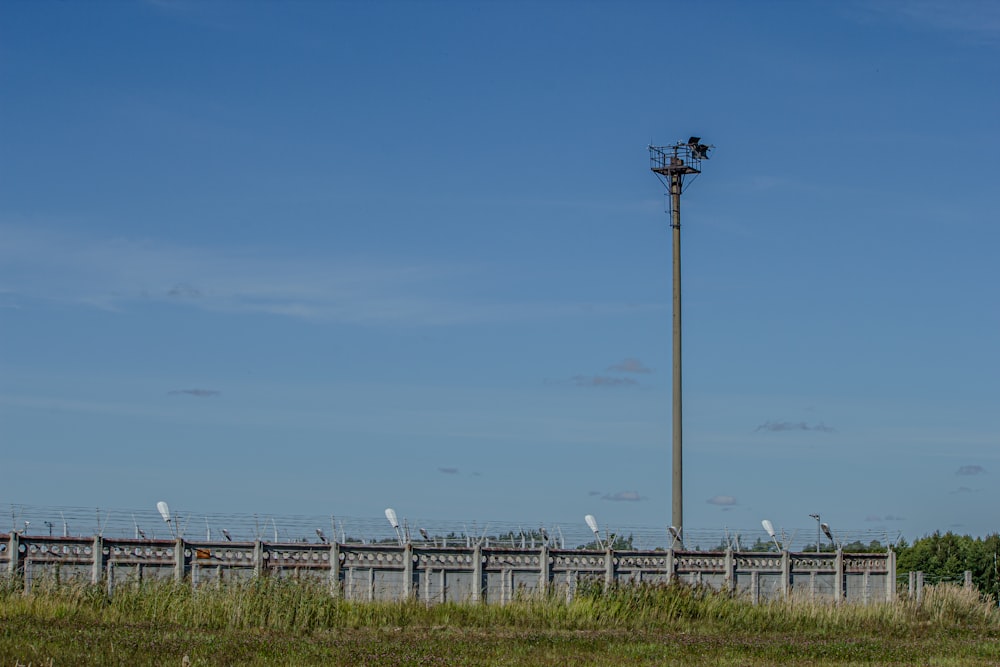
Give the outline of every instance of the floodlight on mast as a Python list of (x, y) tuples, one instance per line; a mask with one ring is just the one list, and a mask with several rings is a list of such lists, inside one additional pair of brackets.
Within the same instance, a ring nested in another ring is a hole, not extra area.
[(400, 525), (395, 511), (391, 508), (385, 508), (385, 515), (390, 524), (393, 528), (397, 536), (398, 541), (401, 546), (404, 544), (403, 538), (400, 529)]
[(164, 501), (158, 501), (156, 504), (156, 508), (170, 530), (172, 537), (175, 533), (172, 523), (172, 519), (168, 504)]
[(672, 340), (673, 371), (672, 378), (672, 513), (671, 524), (679, 530), (683, 529), (683, 434), (682, 419), (681, 298), (681, 267), (680, 204), (686, 175), (694, 177), (701, 173), (701, 162), (706, 159), (713, 146), (701, 143), (701, 137), (691, 135), (687, 142), (679, 142), (666, 146), (648, 146), (651, 170), (668, 190), (671, 216), (673, 305)]
[(774, 542), (779, 552), (782, 551), (781, 545), (777, 542), (775, 530), (771, 521), (766, 519), (761, 521), (762, 526)]
[(680, 543), (682, 550), (683, 548), (683, 542), (680, 529), (674, 526), (668, 526), (668, 531), (672, 539), (670, 549), (674, 548), (675, 544)]
[(598, 525), (594, 516), (590, 514), (586, 514), (584, 518), (587, 525), (595, 536), (598, 544), (602, 550), (605, 549), (604, 544), (600, 537)]
[(822, 523), (821, 526), (822, 531), (831, 542), (831, 545), (836, 546), (836, 542), (834, 536), (830, 527), (828, 523)]

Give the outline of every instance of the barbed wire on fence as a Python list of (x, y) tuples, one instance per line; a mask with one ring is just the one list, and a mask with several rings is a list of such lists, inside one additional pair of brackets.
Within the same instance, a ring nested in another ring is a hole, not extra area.
[[(194, 511), (181, 507), (172, 510), (170, 523), (165, 522), (156, 508), (137, 509), (113, 507), (48, 506), (19, 503), (1, 503), (9, 509), (9, 523), (0, 518), (0, 532), (8, 525), (10, 530), (30, 535), (71, 536), (100, 536), (117, 538), (171, 539), (175, 537), (243, 542), (259, 540), (290, 543), (336, 541), (344, 544), (390, 542), (398, 540), (395, 530), (385, 518), (327, 514), (218, 513)], [(493, 546), (536, 547), (544, 541), (561, 548), (575, 548), (601, 541), (627, 545), (635, 550), (679, 548), (666, 527), (621, 523), (611, 523), (601, 526), (597, 537), (582, 520), (577, 523), (535, 520), (450, 520), (399, 516), (400, 530), (407, 531), (413, 542), (430, 542), (444, 546), (466, 546), (478, 542)], [(722, 550), (728, 544), (737, 550), (749, 550), (755, 543), (759, 546), (771, 540), (761, 527), (742, 529), (720, 526), (716, 528), (687, 528), (683, 537), (683, 548), (697, 551)], [(898, 541), (899, 535), (873, 529), (837, 530), (835, 537), (840, 544), (856, 543), (886, 545)], [(778, 541), (789, 550), (816, 548), (814, 527), (785, 529)]]

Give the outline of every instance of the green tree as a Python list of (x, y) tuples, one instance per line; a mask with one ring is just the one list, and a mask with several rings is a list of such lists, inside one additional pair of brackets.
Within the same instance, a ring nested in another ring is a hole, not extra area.
[(967, 535), (958, 535), (949, 531), (943, 534), (938, 532), (914, 541), (913, 545), (901, 547), (897, 558), (897, 572), (903, 574), (913, 571), (922, 571), (929, 583), (944, 581), (961, 582), (965, 571), (972, 571), (973, 582), (981, 593), (998, 596), (998, 571), (1000, 567), (1000, 535), (995, 533), (983, 538), (973, 538)]

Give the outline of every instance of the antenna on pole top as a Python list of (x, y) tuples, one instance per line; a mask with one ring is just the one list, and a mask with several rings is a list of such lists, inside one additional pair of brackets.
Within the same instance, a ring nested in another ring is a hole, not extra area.
[(681, 287), (680, 198), (684, 188), (684, 176), (701, 174), (701, 162), (707, 159), (714, 146), (702, 142), (701, 137), (691, 136), (687, 141), (665, 146), (648, 146), (651, 170), (667, 188), (670, 196), (670, 207), (673, 254), (673, 313), (672, 332), (673, 354), (673, 404), (672, 427), (673, 434), (672, 461), (672, 525), (681, 535), (683, 530), (682, 404), (681, 343)]

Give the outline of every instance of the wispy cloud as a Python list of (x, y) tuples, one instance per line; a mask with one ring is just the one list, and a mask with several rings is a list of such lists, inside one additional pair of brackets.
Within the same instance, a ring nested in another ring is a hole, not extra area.
[(402, 263), (371, 258), (324, 257), (313, 259), (280, 256), (267, 249), (229, 249), (225, 251), (132, 239), (96, 239), (0, 223), (0, 293), (5, 293), (5, 303), (15, 307), (36, 300), (69, 302), (119, 312), (137, 304), (162, 303), (220, 313), (250, 313), (361, 324), (396, 324), (430, 326), (614, 315), (662, 309), (662, 304), (587, 303), (474, 299), (455, 293), (455, 285), (466, 284), (490, 269), (468, 263), (441, 264)]
[(990, 41), (1000, 38), (1000, 6), (994, 0), (883, 0), (876, 3), (868, 2), (860, 3), (854, 6), (865, 13), (858, 15), (864, 17), (880, 17), (891, 21), (908, 24), (932, 30), (951, 32), (977, 36)]
[(578, 386), (585, 387), (617, 387), (632, 386), (639, 385), (637, 381), (631, 378), (623, 378), (607, 376), (591, 376), (577, 375), (572, 378), (572, 382)]
[(175, 298), (198, 298), (202, 296), (201, 291), (190, 285), (182, 283), (174, 286), (174, 287), (167, 291), (167, 296)]
[(626, 358), (620, 363), (609, 366), (606, 370), (612, 372), (634, 374), (645, 374), (650, 373), (653, 371), (644, 365), (641, 361), (635, 358)]
[(951, 495), (969, 495), (978, 493), (978, 489), (974, 489), (966, 486), (962, 486), (950, 492)]
[(894, 522), (904, 521), (905, 519), (901, 516), (890, 514), (883, 515), (869, 514), (864, 519), (865, 522), (873, 523)]
[(955, 474), (961, 476), (973, 476), (986, 473), (986, 471), (981, 465), (964, 465), (957, 470)]
[(602, 496), (602, 500), (621, 502), (636, 502), (646, 500), (637, 491), (621, 491), (613, 494), (606, 494)]
[(221, 391), (217, 390), (194, 388), (196, 389), (188, 389), (172, 390), (167, 393), (174, 395), (187, 395), (199, 397), (213, 397), (221, 395)]
[(459, 469), (455, 467), (438, 467), (438, 471), (444, 474), (454, 475), (459, 473)]
[(598, 496), (602, 495), (602, 492), (593, 490), (588, 492), (588, 496)]
[(729, 507), (737, 505), (737, 501), (735, 497), (726, 495), (717, 495), (708, 499), (706, 503), (718, 506)]
[(837, 431), (832, 427), (828, 426), (821, 422), (816, 424), (809, 424), (805, 422), (791, 422), (785, 421), (779, 422), (771, 421), (767, 421), (755, 428), (755, 432), (763, 431), (768, 432), (801, 431), (815, 431), (819, 432), (832, 433)]

